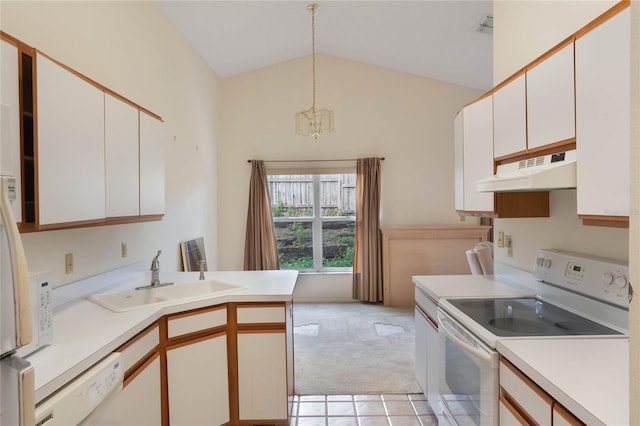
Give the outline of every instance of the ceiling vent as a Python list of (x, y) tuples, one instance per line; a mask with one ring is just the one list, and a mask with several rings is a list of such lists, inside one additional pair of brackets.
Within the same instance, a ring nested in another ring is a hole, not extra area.
[(489, 15), (485, 15), (482, 22), (479, 25), (476, 29), (477, 32), (493, 35), (493, 16)]

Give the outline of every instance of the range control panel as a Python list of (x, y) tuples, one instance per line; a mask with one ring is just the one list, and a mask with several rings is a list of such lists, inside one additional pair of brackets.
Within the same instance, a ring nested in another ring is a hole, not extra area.
[(627, 308), (630, 286), (628, 279), (628, 265), (620, 261), (559, 250), (538, 250), (537, 257), (532, 271), (536, 278), (546, 283), (613, 304)]

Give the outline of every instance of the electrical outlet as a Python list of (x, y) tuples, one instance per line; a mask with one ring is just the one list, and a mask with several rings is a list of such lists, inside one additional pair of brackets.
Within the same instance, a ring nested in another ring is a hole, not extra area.
[(127, 244), (124, 242), (122, 242), (121, 245), (121, 256), (122, 258), (126, 258), (127, 256)]
[(499, 248), (503, 248), (504, 246), (504, 233), (503, 231), (499, 231), (497, 237), (497, 245)]
[(65, 255), (65, 274), (68, 274), (73, 273), (74, 267), (73, 253), (69, 253)]

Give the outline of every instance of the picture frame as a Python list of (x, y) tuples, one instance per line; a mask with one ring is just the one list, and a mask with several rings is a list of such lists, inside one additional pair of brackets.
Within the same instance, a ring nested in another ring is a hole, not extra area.
[(190, 240), (184, 241), (180, 243), (183, 267), (183, 271), (199, 271), (200, 269), (199, 261), (204, 259), (204, 271), (207, 271), (206, 255), (204, 241), (204, 237), (200, 237)]

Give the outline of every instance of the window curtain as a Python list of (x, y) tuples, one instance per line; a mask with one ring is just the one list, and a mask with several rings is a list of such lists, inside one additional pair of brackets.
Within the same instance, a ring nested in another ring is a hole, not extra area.
[(380, 158), (364, 158), (357, 160), (356, 179), (356, 211), (355, 246), (353, 272), (353, 298), (361, 301), (374, 302), (379, 302), (383, 300), (382, 268), (382, 248), (380, 234)]
[(246, 232), (244, 263), (244, 270), (279, 270), (279, 265), (277, 246), (271, 210), (269, 188), (264, 164), (262, 160), (251, 160), (251, 172)]

